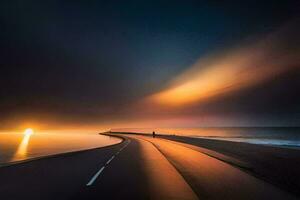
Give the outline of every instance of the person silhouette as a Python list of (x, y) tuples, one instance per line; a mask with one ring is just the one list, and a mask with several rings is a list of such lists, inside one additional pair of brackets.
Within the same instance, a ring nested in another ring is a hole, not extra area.
[(154, 130), (152, 134), (152, 135), (154, 139), (156, 135)]

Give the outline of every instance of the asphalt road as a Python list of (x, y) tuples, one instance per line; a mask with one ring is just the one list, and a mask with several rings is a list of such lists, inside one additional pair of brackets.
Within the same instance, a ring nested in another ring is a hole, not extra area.
[(239, 169), (219, 160), (206, 155), (181, 143), (158, 138), (136, 135), (124, 135), (126, 140), (120, 144), (93, 150), (56, 156), (0, 168), (0, 199), (44, 199), (121, 199), (268, 199), (294, 199), (291, 195), (267, 183), (255, 178)]

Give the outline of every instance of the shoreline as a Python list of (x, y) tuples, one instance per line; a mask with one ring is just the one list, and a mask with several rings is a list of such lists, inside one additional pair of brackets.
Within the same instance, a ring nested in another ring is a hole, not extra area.
[(3, 163), (0, 163), (0, 168), (8, 167), (11, 166), (26, 163), (38, 160), (62, 156), (67, 156), (78, 153), (83, 153), (87, 151), (89, 151), (106, 148), (114, 146), (121, 144), (126, 140), (124, 137), (112, 135), (107, 135), (102, 133), (98, 133), (96, 134), (102, 135), (119, 138), (121, 141), (115, 144), (113, 144), (105, 146), (91, 148), (78, 150), (62, 152), (60, 153), (51, 154), (47, 155), (34, 157), (22, 160), (15, 161)]
[[(223, 140), (219, 140), (198, 138), (194, 138), (183, 136), (159, 135), (159, 137), (169, 140), (184, 143), (212, 151), (233, 158), (233, 160), (227, 160), (207, 152), (202, 152), (205, 154), (237, 167), (254, 176), (286, 190), (300, 197), (300, 153), (299, 149), (279, 147), (267, 145), (253, 144), (242, 142), (236, 142)], [(241, 163), (236, 162), (236, 160), (240, 161)]]
[[(222, 140), (207, 139), (182, 136), (164, 135), (157, 134), (157, 138), (158, 138), (181, 143), (182, 145), (216, 159), (229, 164), (234, 167), (238, 168), (247, 173), (257, 178), (265, 181), (294, 194), (300, 197), (300, 171), (298, 170), (300, 167), (300, 151), (296, 149), (275, 147), (273, 146), (253, 144), (241, 142), (237, 142)], [(68, 156), (73, 155), (79, 155), (82, 153), (91, 152), (102, 149), (104, 150), (116, 146), (123, 144), (127, 139), (122, 134), (147, 136), (152, 138), (150, 134), (140, 133), (110, 132), (97, 133), (97, 134), (112, 137), (118, 137), (121, 141), (118, 143), (102, 147), (66, 152), (38, 157), (14, 162), (6, 163), (0, 166), (1, 169), (24, 164), (29, 164), (35, 161), (46, 161), (51, 158), (56, 158), (63, 159)]]
[[(206, 139), (175, 135), (170, 135), (156, 134), (156, 137), (176, 142), (179, 142), (191, 149), (196, 149), (202, 153), (238, 168), (251, 175), (257, 178), (265, 181), (300, 197), (300, 153), (299, 149), (267, 145), (254, 144), (243, 142), (239, 142), (224, 140)], [(113, 134), (118, 134), (139, 135), (151, 137), (153, 136), (147, 133), (125, 132), (110, 132)]]
[[(246, 137), (226, 137), (208, 136), (196, 136), (190, 135), (192, 136), (184, 136), (182, 137), (186, 137), (198, 139), (204, 139), (211, 140), (224, 141), (242, 143), (244, 143), (258, 145), (281, 148), (286, 148), (291, 149), (300, 150), (300, 145), (284, 144), (272, 144), (271, 142), (269, 143), (260, 143), (250, 142), (252, 140), (256, 140), (260, 139), (265, 140), (275, 140), (273, 139), (260, 138)], [(233, 140), (228, 139), (226, 138), (232, 138)], [(284, 141), (291, 141), (289, 140), (282, 140)], [(243, 139), (245, 140), (243, 142), (242, 138)], [(249, 140), (251, 140), (250, 141), (246, 141)], [(282, 141), (281, 140), (277, 140), (280, 141)], [(181, 135), (176, 135), (179, 136)], [(233, 139), (238, 139), (236, 140)], [(241, 140), (239, 140), (240, 138)]]
[[(122, 138), (121, 142), (116, 144), (94, 149), (54, 155), (0, 168), (2, 170), (1, 177), (0, 198), (7, 199), (14, 197), (14, 199), (24, 198), (29, 199), (97, 199), (101, 198), (112, 199), (128, 198), (135, 199), (147, 199), (152, 196), (156, 199), (163, 199), (160, 197), (172, 197), (179, 192), (183, 198), (187, 196), (186, 190), (192, 192), (195, 198), (206, 197), (210, 199), (218, 199), (225, 197), (232, 199), (264, 199), (264, 197), (272, 197), (272, 199), (298, 199), (293, 195), (298, 195), (272, 182), (253, 175), (232, 164), (239, 161), (238, 159), (228, 162), (231, 157), (190, 143), (189, 138), (171, 137), (158, 135), (157, 139), (148, 134), (99, 133), (105, 135)], [(115, 193), (115, 188), (122, 188), (119, 193)], [(175, 141), (183, 138), (185, 141)], [(219, 157), (224, 155), (224, 161)]]

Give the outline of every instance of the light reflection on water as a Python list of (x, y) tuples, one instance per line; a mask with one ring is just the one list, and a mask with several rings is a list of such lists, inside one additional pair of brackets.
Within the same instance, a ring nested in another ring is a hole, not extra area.
[(27, 155), (27, 150), (30, 138), (32, 134), (33, 133), (25, 133), (23, 138), (16, 152), (11, 160), (11, 161), (25, 159)]
[(110, 145), (115, 144), (121, 141), (120, 139), (113, 137), (105, 136), (97, 134), (95, 131), (88, 131), (90, 132), (82, 131), (39, 131), (32, 134), (25, 134), (21, 132), (0, 132), (0, 165), (4, 163), (13, 162), (19, 161), (37, 157), (49, 155), (66, 152), (88, 149), (106, 146)]

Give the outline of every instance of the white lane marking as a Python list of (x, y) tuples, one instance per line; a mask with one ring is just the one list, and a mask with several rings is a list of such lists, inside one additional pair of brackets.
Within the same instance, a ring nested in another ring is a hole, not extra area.
[(92, 178), (86, 185), (87, 186), (91, 186), (94, 182), (104, 169), (106, 167), (103, 166)]
[(91, 186), (102, 172), (105, 168), (106, 165), (107, 166), (115, 157), (115, 156), (119, 154), (123, 149), (127, 147), (127, 146), (130, 142), (130, 140), (125, 144), (127, 145), (125, 145), (114, 155), (106, 162), (105, 166), (103, 166), (91, 179), (86, 185), (87, 186)]
[(116, 156), (112, 156), (106, 163), (107, 166), (115, 157)]

